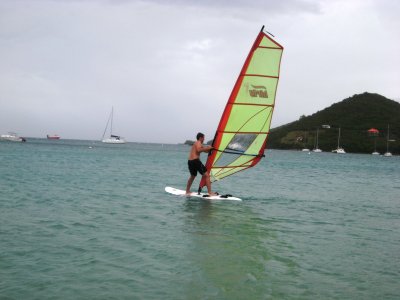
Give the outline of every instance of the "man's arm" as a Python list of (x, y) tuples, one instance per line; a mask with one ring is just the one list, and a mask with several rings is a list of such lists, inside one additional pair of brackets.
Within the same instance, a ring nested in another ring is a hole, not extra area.
[(212, 146), (208, 146), (204, 147), (202, 144), (198, 143), (197, 145), (196, 143), (196, 150), (198, 153), (203, 152), (208, 152), (214, 148)]

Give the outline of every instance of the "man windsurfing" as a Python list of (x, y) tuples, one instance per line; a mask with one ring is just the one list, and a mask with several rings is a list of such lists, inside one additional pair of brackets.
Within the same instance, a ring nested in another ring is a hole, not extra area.
[(205, 138), (204, 134), (199, 132), (196, 137), (196, 142), (192, 146), (189, 155), (188, 162), (188, 166), (190, 174), (187, 184), (186, 191), (186, 195), (190, 195), (190, 189), (193, 182), (196, 177), (198, 171), (202, 175), (204, 179), (210, 196), (215, 196), (219, 194), (213, 193), (211, 189), (211, 185), (209, 172), (200, 160), (200, 153), (205, 152), (207, 153), (214, 148), (211, 146), (202, 146)]

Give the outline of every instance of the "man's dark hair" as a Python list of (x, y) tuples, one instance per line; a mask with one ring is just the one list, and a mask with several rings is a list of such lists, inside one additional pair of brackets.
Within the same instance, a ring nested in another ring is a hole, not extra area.
[(198, 140), (203, 137), (204, 137), (204, 134), (200, 132), (199, 132), (196, 137), (197, 139)]

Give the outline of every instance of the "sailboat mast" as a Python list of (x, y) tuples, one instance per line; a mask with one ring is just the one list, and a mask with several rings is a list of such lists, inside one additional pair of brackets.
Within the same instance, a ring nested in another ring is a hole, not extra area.
[(387, 151), (385, 152), (389, 152), (388, 148), (389, 142), (389, 123), (388, 125), (387, 138)]
[(337, 148), (341, 147), (340, 146), (340, 140), (341, 128), (339, 127), (338, 141), (338, 145)]
[(105, 135), (107, 131), (108, 125), (110, 121), (111, 115), (110, 115), (107, 121), (107, 123), (105, 129), (103, 133), (102, 140), (103, 140)]
[(112, 135), (113, 129), (113, 108), (112, 106), (111, 119), (111, 128), (110, 137)]
[(317, 132), (316, 141), (316, 149), (318, 149), (318, 136), (319, 128), (317, 128)]

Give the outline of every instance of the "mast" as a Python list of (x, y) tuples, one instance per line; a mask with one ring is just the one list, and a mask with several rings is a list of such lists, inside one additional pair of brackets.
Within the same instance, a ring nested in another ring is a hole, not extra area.
[(113, 118), (113, 108), (112, 106), (112, 110), (110, 115), (107, 121), (107, 123), (105, 129), (103, 133), (102, 140), (103, 140), (108, 128), (108, 126), (111, 120), (111, 125), (110, 129), (111, 129), (110, 133), (110, 137), (112, 134)]
[(387, 151), (385, 152), (389, 152), (389, 149), (388, 151), (389, 148), (388, 149), (389, 142), (389, 124), (388, 124), (387, 139)]
[(338, 144), (337, 149), (341, 148), (340, 147), (340, 140), (341, 128), (339, 127), (338, 141)]
[(113, 129), (113, 107), (112, 105), (111, 119), (111, 126), (110, 137), (112, 135)]
[(103, 140), (107, 130), (109, 122), (110, 122), (111, 115), (110, 115), (107, 121), (105, 129), (103, 133), (102, 140)]
[(318, 149), (318, 136), (319, 128), (317, 128), (316, 142), (316, 149)]

